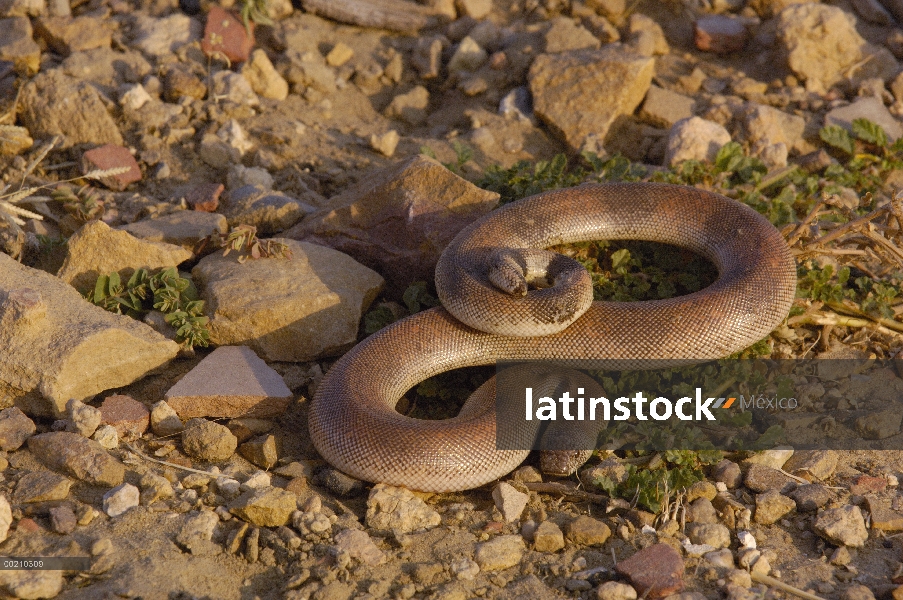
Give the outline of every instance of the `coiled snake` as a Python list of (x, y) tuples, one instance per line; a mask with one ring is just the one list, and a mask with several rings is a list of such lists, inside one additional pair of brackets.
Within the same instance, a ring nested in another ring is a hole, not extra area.
[[(506, 205), (462, 230), (443, 253), (436, 267), (436, 287), (444, 307), (427, 310), (392, 324), (358, 344), (331, 368), (317, 389), (309, 415), (310, 436), (319, 453), (335, 467), (357, 478), (438, 493), (481, 486), (513, 470), (526, 457), (527, 451), (500, 451), (495, 448), (495, 411), (491, 393), (474, 394), (456, 418), (429, 422), (404, 416), (393, 410), (399, 399), (417, 383), (445, 371), (503, 360), (562, 359), (663, 359), (704, 360), (722, 358), (765, 337), (786, 317), (795, 294), (796, 270), (790, 250), (777, 230), (753, 209), (723, 196), (689, 187), (649, 183), (591, 184), (547, 192)], [(649, 240), (687, 248), (709, 259), (720, 272), (717, 281), (701, 291), (671, 299), (625, 303), (593, 301), (588, 275), (562, 264), (564, 260), (536, 250), (560, 244), (603, 239)], [(542, 276), (547, 270), (555, 285), (525, 293), (524, 280)]]

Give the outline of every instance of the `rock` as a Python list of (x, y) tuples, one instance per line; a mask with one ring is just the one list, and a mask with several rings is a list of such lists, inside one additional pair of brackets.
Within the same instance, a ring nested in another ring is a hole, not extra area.
[(663, 598), (679, 591), (683, 586), (684, 563), (679, 553), (669, 545), (663, 543), (659, 543), (641, 550), (625, 560), (620, 561), (616, 567), (616, 571), (629, 579), (638, 593), (650, 599)]
[(277, 463), (278, 459), (276, 444), (276, 438), (272, 435), (264, 435), (253, 439), (239, 446), (239, 453), (250, 462), (264, 469), (270, 469)]
[(13, 497), (14, 502), (19, 504), (65, 500), (68, 496), (72, 483), (70, 479), (56, 473), (44, 471), (36, 471), (23, 474), (18, 480)]
[(212, 462), (222, 462), (228, 460), (237, 449), (237, 438), (224, 426), (198, 417), (187, 422), (181, 436), (184, 451), (191, 457)]
[(500, 482), (493, 490), (492, 495), (496, 506), (501, 513), (506, 522), (513, 522), (519, 519), (529, 499), (529, 495), (520, 491), (508, 483)]
[(392, 157), (400, 140), (400, 137), (396, 130), (392, 129), (382, 135), (372, 134), (370, 138), (370, 144), (371, 148), (388, 157)]
[(803, 135), (805, 128), (805, 120), (801, 117), (789, 114), (769, 106), (750, 103), (744, 109), (739, 116), (742, 121), (746, 140), (750, 143), (753, 153), (760, 153), (765, 147), (780, 143), (784, 143), (788, 149), (799, 151), (805, 149)]
[(130, 509), (138, 506), (140, 493), (138, 488), (131, 484), (125, 483), (114, 488), (103, 495), (103, 509), (106, 514), (111, 517), (115, 517), (124, 513)]
[(763, 465), (755, 464), (751, 464), (748, 469), (744, 480), (746, 487), (755, 492), (764, 492), (770, 490), (774, 490), (785, 492), (793, 489), (796, 484), (791, 478), (777, 470)]
[(148, 428), (150, 421), (150, 412), (142, 403), (126, 395), (117, 394), (107, 397), (100, 406), (101, 423), (114, 427), (119, 438), (127, 441), (139, 438)]
[(111, 450), (117, 448), (119, 444), (119, 435), (114, 427), (107, 425), (102, 425), (96, 430), (91, 439), (98, 442), (104, 449)]
[(148, 471), (141, 478), (139, 484), (141, 489), (140, 498), (141, 504), (146, 506), (152, 504), (157, 501), (173, 498), (175, 493), (171, 483), (164, 477)]
[(719, 523), (717, 512), (711, 501), (706, 498), (698, 498), (690, 504), (687, 510), (687, 520), (696, 523)]
[(575, 151), (580, 151), (590, 133), (603, 140), (618, 116), (631, 114), (640, 103), (650, 86), (654, 67), (654, 59), (637, 55), (618, 47), (606, 47), (599, 50), (584, 50), (538, 55), (530, 68), (528, 76), (530, 90), (533, 96), (535, 114)]
[(343, 42), (338, 42), (325, 57), (327, 64), (332, 67), (339, 67), (346, 63), (354, 56), (354, 50)]
[[(246, 152), (254, 148), (253, 143), (248, 140), (247, 135), (236, 120), (230, 119), (227, 123), (218, 129), (216, 133), (207, 133), (202, 137), (198, 150), (198, 155), (203, 161), (215, 168), (226, 169), (235, 163), (239, 163)], [(247, 99), (235, 98), (236, 103), (252, 105), (257, 104)], [(238, 74), (226, 74), (236, 76), (247, 85), (246, 81)], [(234, 82), (239, 81), (232, 78), (228, 82)], [(253, 93), (248, 85), (247, 91)], [(222, 90), (228, 95), (229, 90)]]
[(801, 451), (794, 454), (784, 465), (784, 470), (796, 476), (805, 478), (810, 481), (815, 480), (821, 481), (830, 477), (834, 472), (838, 463), (838, 452), (831, 450), (817, 450), (815, 451)]
[(875, 600), (875, 596), (869, 588), (860, 584), (853, 584), (846, 588), (840, 596), (841, 600)]
[(493, 5), (492, 0), (455, 0), (455, 6), (460, 16), (468, 16), (478, 20), (488, 16), (492, 9)]
[(27, 600), (56, 597), (62, 590), (65, 581), (62, 570), (38, 570), (34, 571), (24, 570), (5, 570), (0, 573), (0, 585), (3, 591), (18, 599)]
[(566, 536), (572, 543), (589, 546), (599, 546), (603, 544), (607, 541), (611, 534), (610, 528), (603, 522), (588, 516), (581, 515), (569, 523), (566, 527)]
[(796, 502), (797, 510), (803, 512), (813, 512), (823, 507), (831, 500), (832, 496), (831, 492), (823, 486), (818, 484), (805, 484), (799, 486), (790, 493), (790, 497)]
[(359, 494), (364, 490), (364, 486), (363, 482), (347, 475), (335, 469), (327, 467), (319, 470), (316, 475), (316, 479), (319, 485), (321, 485), (337, 496), (342, 497), (350, 497)]
[(666, 166), (674, 166), (686, 160), (696, 160), (712, 162), (722, 146), (731, 141), (730, 135), (724, 127), (716, 123), (695, 116), (688, 119), (683, 119), (674, 124), (669, 131), (665, 160)]
[(853, 547), (862, 547), (868, 539), (868, 533), (861, 510), (858, 506), (846, 505), (841, 507), (822, 511), (817, 517), (812, 525), (813, 531), (831, 543)]
[(105, 145), (85, 152), (82, 156), (81, 168), (83, 174), (98, 170), (107, 170), (120, 168), (129, 169), (124, 172), (103, 177), (99, 180), (109, 188), (119, 192), (125, 190), (130, 183), (140, 181), (142, 177), (140, 169), (137, 162), (128, 149), (122, 146), (111, 144)]
[(534, 545), (534, 550), (538, 552), (556, 552), (564, 547), (564, 536), (558, 525), (551, 521), (546, 520), (542, 522), (537, 528), (533, 535)]
[(10, 451), (17, 450), (29, 437), (35, 433), (36, 429), (34, 422), (17, 407), (6, 408), (0, 411), (0, 450), (5, 451)]
[[(849, 105), (833, 109), (825, 115), (825, 126), (834, 125), (842, 127), (848, 131), (852, 131), (852, 121), (859, 118), (865, 118), (881, 126), (891, 142), (903, 135), (903, 127), (898, 120), (893, 117), (880, 99), (873, 97), (863, 97)], [(870, 439), (882, 439), (880, 438), (866, 438)]]
[(212, 5), (208, 13), (203, 38), (201, 42), (201, 48), (208, 57), (221, 60), (224, 56), (232, 64), (240, 63), (247, 60), (255, 42), (254, 37), (254, 23), (250, 22), (250, 30), (246, 29), (241, 19), (217, 5)]
[(810, 91), (822, 92), (843, 79), (852, 66), (866, 59), (865, 63), (858, 66), (853, 76), (856, 81), (878, 76), (885, 80), (895, 76), (900, 67), (888, 50), (869, 45), (856, 31), (855, 17), (837, 7), (814, 3), (789, 5), (777, 17), (777, 38), (791, 70), (804, 81)]
[(0, 17), (39, 17), (44, 16), (47, 12), (47, 4), (46, 0), (5, 0), (0, 5)]
[(276, 71), (263, 49), (256, 49), (251, 53), (250, 58), (242, 67), (242, 75), (247, 79), (255, 93), (262, 97), (281, 101), (287, 97), (289, 92), (288, 82)]
[(39, 70), (41, 49), (33, 39), (33, 32), (30, 20), (25, 17), (13, 17), (11, 18), (0, 19), (0, 60), (11, 61), (18, 71), (34, 74)]
[(95, 88), (87, 82), (74, 80), (64, 75), (60, 69), (53, 69), (38, 75), (22, 87), (20, 102), (20, 120), (34, 138), (49, 138), (60, 134), (63, 138), (57, 149), (64, 149), (80, 144), (113, 144), (121, 146), (123, 142), (119, 129)]
[(522, 537), (518, 535), (499, 535), (486, 542), (477, 544), (474, 559), (482, 571), (486, 572), (506, 569), (519, 564), (525, 550), (525, 545)]
[(184, 420), (196, 417), (265, 417), (282, 415), (293, 396), (278, 373), (271, 368), (247, 346), (221, 346), (211, 353), (167, 391), (165, 397), (168, 405)]
[(471, 581), (476, 578), (480, 571), (480, 566), (474, 561), (465, 557), (456, 560), (449, 565), (449, 571), (459, 579), (466, 581)]
[(851, 495), (858, 495), (863, 496), (874, 493), (882, 493), (887, 487), (887, 479), (884, 477), (874, 477), (866, 475), (860, 475), (855, 479), (853, 484), (849, 487)]
[(183, 424), (177, 413), (165, 401), (161, 400), (153, 405), (150, 414), (150, 423), (152, 431), (159, 437), (167, 437), (181, 433), (184, 428)]
[(178, 65), (173, 65), (164, 71), (163, 76), (164, 91), (163, 96), (168, 102), (174, 103), (178, 103), (180, 99), (186, 97), (201, 100), (207, 95), (207, 84), (196, 74), (190, 70)]
[(322, 536), (327, 536), (331, 533), (332, 525), (331, 520), (317, 508), (315, 507), (309, 510), (303, 511), (294, 511), (292, 517), (293, 525), (298, 531), (304, 535), (315, 534)]
[(870, 514), (871, 528), (887, 532), (894, 532), (903, 530), (903, 514), (887, 507), (884, 502), (874, 495), (867, 496), (868, 507)]
[[(163, 216), (146, 219), (126, 225), (121, 229), (137, 238), (151, 242), (161, 242), (171, 245), (179, 246), (185, 250), (190, 251), (204, 238), (215, 233), (225, 235), (228, 230), (228, 221), (223, 215), (212, 212), (203, 212), (196, 210), (177, 211)], [(222, 184), (216, 184), (221, 188)]]
[(53, 51), (62, 56), (68, 56), (73, 53), (98, 48), (109, 48), (111, 44), (111, 31), (99, 17), (85, 15), (73, 18), (69, 17), (48, 17), (40, 18), (35, 21), (35, 34), (47, 44)]
[(123, 108), (133, 112), (139, 110), (149, 102), (152, 102), (152, 98), (141, 84), (136, 84), (126, 87), (120, 98), (120, 104)]
[(614, 581), (608, 581), (599, 586), (596, 591), (596, 596), (597, 600), (637, 600), (637, 595), (636, 590), (629, 585)]
[(480, 68), (486, 61), (488, 57), (487, 53), (474, 39), (469, 36), (465, 36), (459, 43), (455, 51), (449, 60), (447, 68), (450, 73), (461, 75), (465, 72), (473, 72)]
[(695, 106), (695, 99), (672, 91), (652, 85), (649, 89), (639, 115), (643, 119), (656, 126), (670, 128), (678, 121), (692, 117)]
[[(273, 177), (263, 168), (255, 167), (246, 167), (239, 164), (230, 166), (227, 176), (227, 186), (230, 190), (237, 191), (244, 186), (248, 186), (249, 192), (252, 187), (258, 195), (271, 192), (274, 181)], [(227, 196), (227, 200), (234, 200), (234, 199)]]
[(252, 490), (244, 493), (230, 504), (230, 512), (240, 518), (260, 527), (279, 527), (289, 522), (292, 512), (296, 510), (297, 498), (293, 493), (277, 488), (267, 487), (262, 489)]
[(599, 39), (573, 19), (561, 16), (552, 20), (550, 28), (545, 32), (545, 52), (550, 53), (584, 49), (599, 49), (601, 45)]
[(9, 529), (13, 521), (12, 513), (10, 505), (5, 495), (0, 495), (0, 542), (5, 541), (7, 538)]
[(412, 58), (412, 64), (419, 72), (422, 79), (434, 79), (439, 76), (441, 70), (442, 64), (441, 58), (444, 47), (449, 43), (448, 39), (443, 36), (436, 36), (434, 37), (423, 37), (419, 38), (415, 46)]
[(368, 498), (367, 505), (366, 524), (370, 527), (379, 531), (392, 531), (404, 533), (433, 528), (439, 525), (441, 521), (440, 515), (412, 492), (404, 488), (390, 486), (383, 484), (377, 484), (372, 489)]
[(415, 126), (423, 124), (426, 120), (428, 112), (429, 100), (429, 91), (424, 87), (418, 85), (408, 92), (403, 94), (396, 95), (382, 113), (388, 118), (401, 120), (411, 125)]
[(192, 188), (185, 196), (185, 201), (192, 210), (210, 213), (215, 212), (219, 204), (219, 198), (224, 189), (223, 183), (203, 183)]
[(177, 544), (195, 555), (209, 555), (214, 553), (210, 547), (215, 530), (220, 518), (212, 511), (208, 510), (202, 510), (189, 518), (180, 530), (175, 539)]
[(64, 535), (68, 535), (74, 531), (77, 525), (77, 519), (73, 510), (67, 505), (54, 507), (49, 509), (49, 514), (51, 525), (51, 529), (56, 533)]
[[(276, 242), (284, 242), (292, 252), (293, 259), (273, 258), (246, 261), (242, 264), (233, 256), (224, 257), (218, 253), (206, 256), (192, 272), (211, 316), (209, 325), (212, 343), (220, 345), (246, 343), (268, 360), (302, 361), (337, 353), (355, 341), (361, 314), (367, 308), (382, 286), (382, 278), (341, 253), (318, 245), (277, 238)], [(252, 297), (245, 290), (255, 281), (267, 281), (266, 287)]]
[(385, 553), (379, 549), (370, 537), (365, 531), (354, 529), (347, 529), (338, 533), (334, 536), (334, 540), (336, 549), (341, 552), (347, 552), (352, 558), (357, 560), (366, 565), (373, 566), (382, 564), (386, 562), (387, 558)]
[(160, 18), (153, 18), (140, 14), (135, 15), (135, 22), (132, 32), (132, 45), (144, 53), (152, 57), (159, 57), (170, 56), (183, 46), (187, 45), (200, 40), (202, 31), (201, 24), (184, 14), (176, 12), (166, 17)]
[(711, 546), (716, 549), (723, 548), (727, 548), (730, 544), (730, 530), (725, 526), (719, 523), (699, 523), (695, 522), (686, 524), (686, 532), (691, 542), (695, 544)]
[(268, 191), (257, 185), (243, 185), (227, 193), (220, 210), (228, 219), (229, 225), (234, 226), (242, 224), (254, 226), (261, 236), (273, 234), (287, 229), (315, 210), (311, 205), (278, 192)]
[(855, 11), (865, 20), (881, 26), (889, 26), (893, 24), (893, 18), (890, 12), (877, 0), (852, 0), (852, 5)]
[(124, 466), (105, 451), (98, 443), (71, 432), (51, 432), (33, 436), (28, 439), (28, 448), (41, 462), (50, 468), (71, 475), (92, 485), (115, 486), (121, 484), (125, 473)]
[(66, 405), (68, 421), (66, 431), (74, 432), (84, 437), (91, 437), (101, 422), (101, 413), (98, 409), (83, 403), (75, 399), (70, 399)]
[(784, 465), (794, 454), (794, 449), (787, 447), (780, 447), (774, 449), (757, 452), (742, 461), (742, 464), (747, 467), (754, 464), (766, 466), (773, 469), (781, 469)]
[(754, 518), (755, 522), (764, 525), (769, 525), (774, 524), (796, 507), (796, 503), (791, 499), (781, 494), (776, 490), (770, 490), (756, 496), (756, 505)]
[(739, 18), (729, 15), (707, 15), (696, 19), (694, 26), (694, 39), (696, 47), (700, 50), (721, 54), (725, 54), (741, 51), (750, 37), (745, 23)]
[(29, 134), (26, 128), (9, 125), (4, 125), (0, 127), (0, 155), (15, 155), (31, 147), (34, 141)]
[(63, 281), (84, 292), (93, 290), (98, 276), (118, 272), (125, 282), (137, 268), (142, 268), (151, 270), (176, 266), (192, 257), (191, 251), (169, 244), (139, 240), (127, 232), (111, 229), (104, 221), (94, 220), (83, 225), (68, 241), (66, 257), (57, 275)]
[(628, 44), (635, 52), (643, 56), (666, 55), (670, 53), (670, 49), (661, 26), (653, 19), (639, 12), (635, 12), (630, 15), (628, 22)]
[[(417, 155), (374, 173), (330, 200), (326, 206), (286, 233), (287, 237), (328, 245), (352, 256), (357, 260), (385, 275), (390, 286), (401, 291), (413, 282), (432, 280), (436, 262), (445, 247), (462, 228), (494, 209), (499, 195), (481, 189), (451, 172), (436, 161), (422, 155)], [(399, 223), (405, 223), (404, 228), (399, 228)]]

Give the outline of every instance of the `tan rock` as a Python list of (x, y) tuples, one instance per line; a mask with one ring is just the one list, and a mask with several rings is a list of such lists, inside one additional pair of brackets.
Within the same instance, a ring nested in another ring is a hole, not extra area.
[(534, 113), (575, 151), (579, 151), (584, 145), (589, 134), (604, 139), (610, 128), (619, 116), (632, 114), (643, 99), (650, 86), (654, 70), (654, 59), (638, 55), (617, 47), (606, 47), (599, 50), (579, 50), (538, 56), (529, 70), (528, 79), (534, 102)]
[(264, 51), (258, 48), (252, 52), (249, 59), (242, 67), (242, 73), (256, 93), (262, 97), (283, 101), (288, 95), (289, 91), (288, 82), (278, 73)]
[(25, 17), (14, 17), (0, 20), (0, 60), (12, 61), (18, 69), (31, 73), (35, 73), (39, 70), (40, 58), (40, 48), (32, 37), (33, 33), (30, 20)]
[(85, 399), (107, 389), (125, 386), (166, 363), (178, 353), (178, 345), (153, 331), (150, 327), (128, 317), (110, 313), (85, 301), (74, 288), (47, 273), (26, 267), (0, 253), (0, 344), (4, 358), (0, 363), (0, 397), (8, 402), (13, 400), (28, 413), (59, 416), (65, 413), (65, 404), (70, 398)]
[(67, 255), (57, 275), (62, 280), (84, 293), (93, 289), (99, 275), (105, 275), (117, 271), (124, 281), (138, 268), (153, 269), (176, 266), (192, 257), (192, 252), (175, 245), (141, 240), (124, 231), (114, 230), (100, 220), (85, 223), (67, 242)]

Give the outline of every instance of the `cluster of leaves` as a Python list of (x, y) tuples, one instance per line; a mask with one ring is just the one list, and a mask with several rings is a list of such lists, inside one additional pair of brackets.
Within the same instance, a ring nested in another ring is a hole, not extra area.
[(253, 22), (262, 25), (274, 25), (274, 21), (270, 18), (269, 13), (268, 0), (242, 0), (240, 12), (240, 15), (247, 31), (250, 35), (250, 23)]
[(903, 273), (897, 272), (881, 282), (866, 276), (861, 276), (851, 279), (851, 269), (845, 266), (838, 269), (836, 273), (831, 265), (820, 267), (811, 261), (805, 261), (798, 266), (798, 296), (827, 303), (841, 303), (847, 300), (858, 304), (864, 312), (880, 317), (893, 318), (894, 314), (892, 305), (901, 295), (901, 285), (903, 285)]
[(85, 185), (78, 187), (68, 184), (60, 184), (51, 193), (51, 199), (61, 203), (65, 211), (74, 217), (77, 222), (84, 223), (101, 217), (104, 212), (104, 202), (97, 191), (89, 185)]
[[(408, 286), (401, 297), (409, 315), (414, 314), (428, 308), (439, 306), (439, 299), (432, 294), (427, 283), (423, 281), (417, 281)], [(364, 319), (364, 331), (368, 336), (396, 321), (398, 317), (387, 305), (382, 304), (367, 312)]]
[(262, 258), (280, 258), (291, 259), (293, 255), (287, 244), (269, 239), (261, 239), (257, 237), (256, 227), (245, 224), (233, 226), (225, 237), (215, 232), (209, 239), (218, 247), (224, 248), (223, 256), (227, 256), (231, 252), (235, 250), (238, 254), (238, 262), (242, 263), (249, 258), (256, 260)]
[(111, 312), (128, 315), (137, 318), (152, 309), (160, 311), (165, 315), (165, 319), (176, 331), (178, 341), (189, 347), (198, 346), (207, 346), (209, 342), (208, 317), (203, 315), (204, 302), (198, 299), (197, 292), (190, 279), (182, 278), (175, 268), (166, 268), (152, 274), (147, 269), (137, 269), (124, 285), (117, 272), (99, 276), (93, 291), (87, 295), (87, 299), (97, 305)]
[[(446, 168), (456, 174), (461, 175), (463, 166), (474, 157), (473, 149), (457, 140), (453, 140), (451, 144), (456, 156), (453, 162), (442, 163)], [(428, 146), (421, 146), (420, 153), (437, 161), (436, 153)]]
[(873, 191), (880, 186), (883, 180), (883, 174), (893, 169), (903, 168), (903, 137), (890, 144), (887, 133), (878, 125), (866, 119), (855, 119), (851, 125), (852, 133), (837, 125), (827, 126), (820, 130), (820, 137), (846, 164), (831, 165), (826, 169), (825, 177), (835, 181), (840, 185), (855, 187), (863, 192)]

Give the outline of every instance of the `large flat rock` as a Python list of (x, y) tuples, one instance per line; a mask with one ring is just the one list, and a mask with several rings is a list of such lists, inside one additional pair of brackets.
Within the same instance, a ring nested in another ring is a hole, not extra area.
[(32, 414), (60, 416), (65, 413), (65, 403), (71, 398), (82, 400), (108, 389), (125, 386), (166, 363), (177, 354), (179, 347), (146, 325), (128, 317), (110, 313), (84, 300), (74, 288), (50, 274), (24, 266), (4, 254), (0, 255), (0, 403), (8, 405), (14, 402)]

